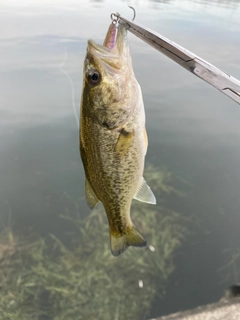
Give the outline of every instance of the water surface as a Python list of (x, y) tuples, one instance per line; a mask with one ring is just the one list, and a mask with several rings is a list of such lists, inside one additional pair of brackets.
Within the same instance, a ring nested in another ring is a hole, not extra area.
[[(82, 68), (88, 37), (102, 43), (110, 21), (109, 14), (114, 11), (120, 12), (123, 17), (131, 18), (132, 14), (125, 1), (42, 1), (36, 4), (30, 1), (0, 1), (1, 30), (0, 35), (0, 177), (0, 203), (2, 228), (7, 222), (9, 211), (20, 226), (35, 225), (41, 234), (52, 232), (60, 233), (64, 224), (55, 220), (66, 204), (63, 200), (64, 193), (79, 202), (79, 209), (82, 216), (88, 211), (84, 197), (84, 175), (78, 148), (78, 133), (74, 105), (78, 109), (81, 94), (82, 78)], [(189, 186), (187, 195), (180, 199), (173, 196), (168, 204), (169, 208), (179, 211), (184, 215), (192, 215), (198, 218), (200, 227), (193, 231), (175, 257), (176, 269), (168, 283), (166, 297), (162, 300), (157, 300), (151, 312), (153, 317), (215, 301), (221, 297), (223, 290), (237, 280), (232, 276), (226, 281), (228, 270), (221, 274), (217, 271), (230, 260), (231, 255), (224, 250), (239, 251), (240, 233), (240, 169), (240, 108), (237, 104), (130, 34), (129, 39), (135, 72), (143, 91), (147, 120), (147, 127), (149, 138), (149, 148), (146, 161), (165, 167), (175, 175), (187, 181)], [(137, 11), (136, 20), (188, 49), (240, 80), (240, 1), (184, 1), (176, 0), (156, 1), (135, 1), (131, 3)]]

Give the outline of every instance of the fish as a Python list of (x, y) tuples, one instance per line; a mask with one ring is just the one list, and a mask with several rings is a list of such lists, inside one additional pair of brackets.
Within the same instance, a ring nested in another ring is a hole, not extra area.
[(103, 45), (97, 44), (92, 40), (88, 40), (87, 51), (84, 63), (82, 95), (80, 110), (80, 128), (79, 132), (80, 152), (85, 172), (85, 192), (88, 205), (92, 210), (98, 202), (102, 202), (107, 215), (110, 233), (110, 248), (113, 255), (118, 256), (130, 246), (143, 247), (147, 246), (147, 241), (133, 223), (130, 216), (131, 203), (133, 199), (152, 204), (156, 204), (156, 198), (143, 177), (144, 165), (148, 144), (148, 139), (145, 124), (145, 114), (141, 88), (135, 77), (132, 64), (127, 37), (127, 26), (123, 23), (110, 25)]

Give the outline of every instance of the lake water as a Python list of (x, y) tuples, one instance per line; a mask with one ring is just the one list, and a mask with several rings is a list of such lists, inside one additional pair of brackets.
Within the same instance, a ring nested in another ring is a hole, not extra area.
[[(0, 201), (1, 227), (6, 226), (10, 213), (17, 226), (34, 228), (43, 236), (48, 233), (61, 234), (65, 222), (57, 218), (65, 205), (64, 195), (77, 199), (81, 212), (89, 212), (84, 197), (84, 173), (79, 155), (77, 121), (82, 83), (82, 69), (87, 39), (91, 38), (101, 44), (110, 23), (110, 13), (116, 11), (131, 20), (132, 14), (127, 1), (86, 1), (67, 0), (33, 2), (29, 0), (21, 1), (0, 1), (0, 151)], [(129, 41), (135, 73), (143, 92), (147, 121), (149, 145), (146, 161), (165, 168), (188, 183), (185, 197), (172, 196), (168, 203), (169, 208), (184, 214), (194, 216), (198, 221), (198, 227), (190, 232), (186, 240), (175, 256), (175, 270), (168, 280), (164, 298), (153, 303), (150, 315), (154, 317), (216, 301), (222, 296), (225, 288), (239, 280), (239, 272), (231, 273), (230, 269), (221, 270), (240, 249), (240, 106), (129, 33)], [(131, 1), (137, 13), (136, 21), (152, 29), (186, 48), (236, 78), (240, 80), (240, 1), (189, 1), (185, 0), (141, 1)]]

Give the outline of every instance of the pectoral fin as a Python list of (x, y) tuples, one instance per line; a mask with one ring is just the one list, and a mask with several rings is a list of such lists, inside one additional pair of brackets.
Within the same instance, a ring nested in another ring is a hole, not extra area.
[(139, 201), (152, 204), (156, 204), (156, 199), (153, 193), (150, 188), (147, 184), (144, 178), (142, 176), (142, 181), (140, 186), (137, 192), (133, 198)]
[(132, 132), (128, 132), (124, 129), (123, 128), (120, 132), (119, 137), (114, 149), (115, 152), (122, 156), (126, 154), (129, 150), (130, 147), (132, 143), (132, 140), (134, 136), (134, 131)]
[(95, 194), (87, 178), (86, 177), (85, 183), (85, 187), (86, 199), (88, 204), (91, 209), (93, 209), (95, 205), (99, 202), (99, 200)]

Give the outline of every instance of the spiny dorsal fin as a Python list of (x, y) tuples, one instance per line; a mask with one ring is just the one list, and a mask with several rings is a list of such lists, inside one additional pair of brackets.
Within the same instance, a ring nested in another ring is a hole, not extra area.
[(156, 204), (156, 199), (153, 193), (150, 188), (147, 184), (144, 178), (142, 176), (142, 181), (140, 186), (137, 192), (133, 198), (139, 201), (151, 204)]
[(128, 230), (125, 234), (121, 234), (117, 235), (110, 233), (110, 239), (111, 251), (114, 256), (118, 256), (122, 253), (130, 246), (140, 247), (144, 247), (148, 244), (146, 240), (136, 228), (133, 224), (131, 229)]
[(88, 204), (91, 209), (93, 209), (95, 205), (99, 202), (99, 200), (95, 194), (87, 178), (86, 177), (85, 184), (85, 189), (86, 199)]

